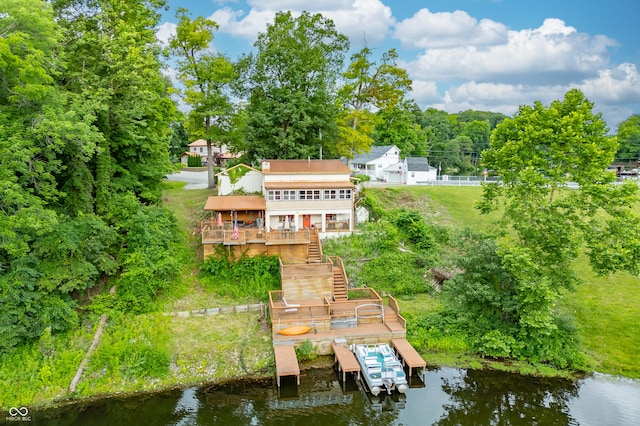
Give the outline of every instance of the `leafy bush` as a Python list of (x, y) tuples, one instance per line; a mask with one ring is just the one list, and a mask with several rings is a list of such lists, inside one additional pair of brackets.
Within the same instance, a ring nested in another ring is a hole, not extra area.
[(357, 179), (361, 182), (366, 182), (371, 180), (371, 178), (369, 175), (363, 174), (359, 174), (355, 175), (356, 180)]
[(116, 378), (120, 376), (132, 378), (153, 378), (162, 377), (168, 373), (171, 360), (168, 344), (170, 339), (167, 330), (168, 318), (159, 316), (123, 316), (112, 320), (113, 324), (106, 328), (100, 345), (91, 359), (91, 371), (100, 371), (106, 370), (107, 377)]
[(419, 268), (418, 260), (423, 259), (412, 253), (393, 252), (383, 254), (376, 258), (369, 261), (364, 264), (359, 274), (359, 283), (374, 288), (379, 291), (385, 291), (396, 296), (409, 294), (422, 293), (429, 291), (431, 288), (423, 276), (424, 271)]
[(301, 345), (295, 348), (297, 359), (300, 361), (310, 361), (316, 359), (318, 356), (317, 349), (309, 339), (306, 339)]
[(279, 258), (275, 256), (260, 255), (251, 257), (243, 256), (238, 259), (228, 259), (225, 255), (217, 257), (211, 257), (204, 262), (201, 269), (201, 281), (206, 287), (220, 296), (226, 296), (238, 299), (265, 300), (269, 291), (279, 289), (280, 283)]
[(125, 247), (120, 254), (122, 265), (122, 271), (117, 280), (118, 296), (118, 306), (123, 310), (136, 313), (147, 312), (154, 308), (154, 299), (158, 292), (170, 285), (180, 269), (180, 259), (178, 246), (179, 236), (175, 218), (166, 208), (153, 206), (138, 206), (132, 211), (128, 211), (129, 215), (121, 221), (122, 228), (127, 231), (125, 237)]

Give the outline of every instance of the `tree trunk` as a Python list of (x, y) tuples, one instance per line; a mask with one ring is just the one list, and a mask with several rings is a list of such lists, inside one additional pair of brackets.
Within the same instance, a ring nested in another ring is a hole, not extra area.
[(215, 188), (214, 163), (213, 165), (212, 141), (209, 139), (207, 139), (207, 160), (208, 182), (208, 189), (212, 189)]
[[(350, 156), (347, 157), (347, 165), (350, 170), (351, 168), (351, 161), (354, 155), (353, 150), (353, 143), (351, 146), (350, 152)], [(355, 131), (357, 127), (358, 119), (357, 113), (354, 117), (352, 125), (352, 129)]]

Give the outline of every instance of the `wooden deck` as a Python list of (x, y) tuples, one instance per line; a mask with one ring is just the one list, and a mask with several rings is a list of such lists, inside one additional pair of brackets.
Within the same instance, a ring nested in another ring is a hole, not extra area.
[(400, 358), (403, 364), (409, 367), (409, 376), (411, 376), (413, 368), (426, 368), (426, 363), (424, 360), (413, 347), (405, 338), (395, 338), (391, 340), (392, 344)]
[(361, 369), (359, 364), (357, 360), (354, 355), (349, 348), (346, 343), (337, 343), (332, 343), (332, 347), (338, 367), (338, 372), (342, 372), (343, 385), (345, 383), (346, 377), (346, 373), (356, 373), (359, 379)]
[(288, 376), (296, 376), (298, 386), (300, 383), (300, 370), (296, 355), (294, 345), (274, 345), (274, 349), (276, 368), (276, 376), (277, 386), (280, 387), (281, 377)]
[(393, 338), (406, 338), (406, 330), (399, 332), (392, 332), (386, 324), (378, 323), (371, 324), (360, 324), (356, 327), (348, 328), (333, 329), (324, 331), (319, 330), (315, 333), (313, 329), (309, 332), (303, 335), (291, 336), (280, 335), (275, 332), (272, 335), (273, 343), (274, 347), (281, 345), (299, 345), (308, 339), (316, 348), (319, 355), (328, 355), (332, 353), (332, 344), (336, 338), (345, 338), (349, 343), (358, 344), (370, 344), (384, 342), (390, 343)]

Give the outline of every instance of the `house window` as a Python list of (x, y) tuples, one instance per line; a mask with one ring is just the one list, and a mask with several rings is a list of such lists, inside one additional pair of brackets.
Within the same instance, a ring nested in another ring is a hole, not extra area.
[(352, 190), (350, 189), (340, 189), (338, 193), (339, 199), (343, 200), (347, 200), (351, 199), (352, 195)]
[(203, 148), (201, 146), (199, 149), (200, 154), (201, 153), (203, 152)]
[(333, 200), (337, 199), (337, 191), (335, 190), (324, 190), (324, 199), (327, 200)]
[(415, 173), (413, 171), (411, 174), (412, 179), (413, 178), (415, 177)]
[(299, 193), (299, 199), (302, 200), (320, 200), (320, 190), (300, 190)]
[(282, 193), (282, 200), (286, 200), (284, 201), (291, 200), (296, 200), (296, 191), (292, 190), (283, 190)]
[(326, 221), (329, 222), (335, 222), (337, 219), (337, 214), (326, 214)]
[(278, 217), (278, 221), (284, 223), (286, 222), (287, 217), (288, 217), (291, 224), (293, 224), (294, 219), (294, 215), (279, 215)]
[(269, 190), (267, 195), (269, 196), (267, 197), (269, 201), (279, 201), (283, 198), (282, 197), (281, 191), (277, 190)]

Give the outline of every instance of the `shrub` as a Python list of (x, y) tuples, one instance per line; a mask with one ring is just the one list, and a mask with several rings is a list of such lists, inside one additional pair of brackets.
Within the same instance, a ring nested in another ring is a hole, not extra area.
[(318, 356), (317, 349), (309, 339), (306, 339), (300, 346), (296, 347), (296, 355), (299, 361), (310, 361), (316, 359)]
[(187, 166), (190, 167), (201, 167), (202, 165), (202, 160), (200, 156), (193, 156), (189, 155), (187, 161)]
[(210, 257), (203, 264), (201, 270), (201, 282), (209, 289), (213, 291), (218, 295), (232, 297), (240, 300), (244, 299), (255, 300), (266, 300), (269, 291), (278, 289), (280, 285), (279, 257), (262, 255), (252, 257), (243, 256), (238, 259), (229, 259), (223, 255), (219, 257)]

